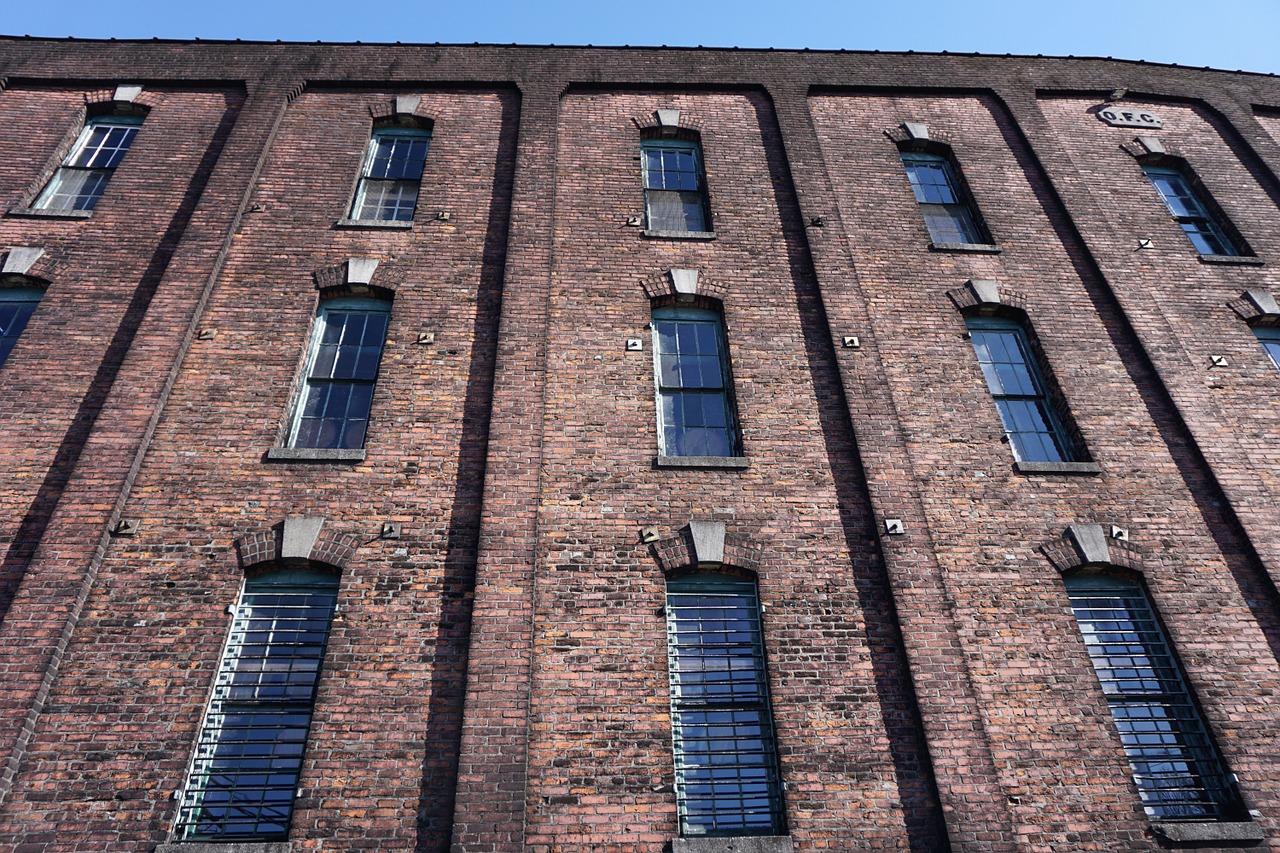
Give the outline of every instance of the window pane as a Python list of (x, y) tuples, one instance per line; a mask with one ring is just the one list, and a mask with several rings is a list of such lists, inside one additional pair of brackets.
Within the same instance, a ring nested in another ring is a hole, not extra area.
[(1227, 236), (1221, 225), (1213, 216), (1209, 207), (1199, 195), (1186, 175), (1176, 168), (1144, 166), (1144, 172), (1171, 214), (1180, 225), (1198, 252), (1207, 255), (1239, 255), (1239, 250)]
[(659, 429), (662, 454), (670, 456), (729, 456), (734, 454), (737, 438), (728, 391), (728, 370), (720, 318), (714, 312), (698, 309), (657, 309), (654, 320), (655, 366), (659, 395)]
[(365, 309), (323, 308), (314, 333), (316, 341), (298, 413), (291, 446), (303, 448), (355, 449), (363, 446), (382, 349), (389, 321), (386, 304), (373, 300), (349, 300)]
[(968, 200), (960, 191), (960, 185), (951, 164), (942, 156), (912, 152), (903, 152), (901, 158), (913, 193), (919, 205), (932, 242), (939, 243), (959, 243), (970, 244), (986, 242), (978, 227)]
[(698, 145), (692, 142), (647, 140), (642, 143), (642, 181), (645, 192), (647, 227), (652, 230), (689, 232), (708, 230), (706, 203)]
[(32, 288), (0, 290), (0, 367), (4, 364), (35, 310), (42, 294), (39, 290)]
[(113, 117), (109, 119), (92, 119), (84, 128), (70, 154), (34, 203), (35, 208), (51, 210), (93, 210), (104, 191), (114, 170), (120, 163), (137, 133), (142, 120), (125, 117)]
[(412, 221), (418, 197), (430, 137), (426, 131), (397, 129), (376, 130), (370, 141), (363, 170), (352, 209), (352, 217), (361, 220), (390, 221)]

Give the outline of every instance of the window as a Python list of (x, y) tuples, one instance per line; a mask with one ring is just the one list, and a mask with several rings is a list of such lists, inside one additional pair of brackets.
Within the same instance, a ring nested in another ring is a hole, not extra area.
[(377, 299), (339, 298), (322, 303), (313, 336), (312, 350), (308, 360), (305, 384), (297, 410), (290, 445), (297, 448), (357, 449), (363, 447), (380, 360), (389, 320), (390, 303)]
[(966, 319), (972, 344), (990, 392), (994, 399), (1015, 459), (1021, 462), (1076, 462), (1076, 455), (1051, 405), (1044, 379), (1037, 367), (1026, 331), (1017, 322), (1001, 318), (970, 317)]
[(43, 291), (38, 288), (17, 287), (0, 289), (0, 367), (4, 364), (43, 295)]
[(660, 453), (665, 456), (735, 456), (739, 454), (738, 434), (730, 396), (730, 380), (726, 344), (720, 315), (715, 311), (693, 308), (666, 307), (653, 310), (655, 369), (658, 399)]
[(1117, 728), (1148, 817), (1165, 821), (1206, 821), (1230, 819), (1239, 814), (1241, 803), (1192, 697), (1171, 648), (1142, 585), (1115, 577), (1081, 572), (1069, 577), (1066, 582), (1069, 599)]
[[(1280, 370), (1280, 327), (1254, 327), (1253, 331), (1276, 367)], [(0, 344), (0, 363), (2, 363), (4, 351)], [(0, 318), (4, 308), (0, 305)]]
[(387, 128), (374, 131), (370, 141), (351, 214), (352, 219), (379, 221), (412, 221), (416, 207), (430, 134), (423, 129)]
[(919, 152), (903, 151), (901, 155), (908, 179), (920, 208), (932, 242), (955, 244), (986, 244), (991, 240), (981, 226), (968, 197), (967, 190), (951, 162), (943, 156)]
[(71, 152), (35, 202), (34, 208), (55, 211), (92, 211), (101, 198), (112, 175), (128, 150), (142, 123), (142, 117), (114, 116), (90, 119), (77, 140)]
[(284, 839), (288, 829), (338, 588), (337, 577), (312, 569), (282, 569), (248, 579), (237, 607), (207, 713), (199, 735), (192, 768), (179, 811), (178, 832), (180, 839), (232, 841)]
[(643, 180), (647, 229), (655, 231), (682, 232), (710, 232), (709, 215), (700, 147), (696, 142), (677, 140), (643, 140), (641, 144)]
[(677, 796), (682, 836), (776, 835), (783, 831), (781, 792), (767, 688), (758, 604), (754, 582), (721, 575), (697, 574), (670, 581), (667, 586), (668, 647)]
[(1237, 256), (1242, 253), (1210, 211), (1210, 205), (1195, 190), (1185, 174), (1179, 169), (1147, 165), (1142, 168), (1173, 217), (1177, 221), (1200, 254)]

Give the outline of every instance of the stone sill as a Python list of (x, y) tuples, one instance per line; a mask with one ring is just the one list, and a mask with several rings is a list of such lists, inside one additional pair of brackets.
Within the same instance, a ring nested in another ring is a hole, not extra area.
[(158, 845), (155, 849), (155, 853), (291, 853), (291, 844), (287, 842), (224, 842), (190, 841), (192, 842), (177, 842)]
[(362, 449), (300, 448), (290, 448), (276, 447), (268, 450), (265, 456), (266, 461), (283, 462), (315, 462), (319, 463), (338, 462), (363, 462), (366, 457), (366, 451)]
[(1255, 256), (1229, 255), (1213, 255), (1199, 254), (1198, 256), (1200, 263), (1232, 265), (1261, 266), (1265, 264), (1264, 260)]
[(1103, 471), (1098, 463), (1090, 462), (1031, 462), (1015, 461), (1014, 470), (1020, 473), (1029, 474), (1057, 474), (1090, 475), (1099, 474)]
[(1158, 836), (1173, 842), (1261, 842), (1266, 838), (1265, 833), (1258, 824), (1247, 821), (1233, 822), (1152, 822), (1152, 829)]
[(411, 230), (413, 226), (413, 221), (393, 220), (364, 220), (344, 218), (337, 220), (334, 224), (334, 228), (355, 229), (388, 230)]
[(946, 252), (990, 254), (1000, 254), (1003, 250), (1001, 246), (994, 244), (945, 243), (932, 242), (928, 244), (929, 251)]
[(692, 240), (701, 241), (711, 241), (717, 238), (716, 232), (712, 231), (700, 232), (702, 231), (676, 231), (654, 230), (645, 229), (642, 233), (647, 238)]
[(55, 219), (76, 220), (89, 219), (92, 215), (92, 210), (54, 210), (24, 207), (16, 207), (8, 210), (9, 216), (21, 217)]
[(672, 839), (672, 853), (792, 853), (792, 841), (790, 836), (735, 836), (737, 837), (689, 838), (680, 838)]
[(700, 468), (733, 469), (740, 470), (749, 468), (749, 458), (740, 456), (736, 457), (702, 456), (669, 456), (659, 455), (654, 462), (657, 468)]

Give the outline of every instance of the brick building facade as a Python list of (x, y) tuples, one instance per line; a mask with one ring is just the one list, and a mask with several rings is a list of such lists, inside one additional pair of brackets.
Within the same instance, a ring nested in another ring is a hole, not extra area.
[(1091, 59), (722, 50), (60, 41), (0, 38), (0, 496), (0, 844), (15, 851), (376, 850), (621, 853), (818, 850), (1035, 851), (1280, 848), (1280, 84), (1275, 77)]

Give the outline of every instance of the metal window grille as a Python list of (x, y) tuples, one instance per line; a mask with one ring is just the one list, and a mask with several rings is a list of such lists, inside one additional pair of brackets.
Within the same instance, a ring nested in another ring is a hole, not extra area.
[(1261, 344), (1275, 366), (1280, 370), (1280, 328), (1274, 327), (1255, 327), (1254, 331)]
[(995, 402), (1015, 459), (1028, 462), (1051, 462), (1074, 461), (1070, 452), (1071, 445), (1053, 411), (1044, 383), (1031, 352), (1026, 332), (1015, 322), (996, 318), (967, 318), (966, 323), (970, 332), (971, 341), (990, 392)]
[(369, 143), (361, 178), (352, 210), (352, 219), (382, 221), (409, 221), (413, 220), (430, 139), (430, 134), (423, 130), (396, 128), (375, 131)]
[(1144, 590), (1138, 584), (1109, 576), (1077, 574), (1067, 580), (1067, 591), (1080, 629), (1116, 725), (1147, 814), (1154, 819), (1176, 821), (1223, 820), (1239, 810), (1238, 797), (1201, 718), (1172, 651)]
[(677, 801), (683, 836), (769, 835), (782, 833), (783, 806), (767, 690), (758, 603), (754, 583), (721, 576), (697, 575), (668, 582), (667, 592), (668, 645)]
[(380, 361), (389, 321), (389, 303), (368, 299), (334, 299), (322, 305), (314, 334), (306, 380), (290, 446), (302, 448), (363, 448)]
[(112, 175), (128, 150), (142, 122), (140, 117), (93, 118), (86, 124), (70, 154), (38, 198), (34, 207), (51, 210), (92, 210), (101, 198)]
[(9, 288), (0, 290), (0, 367), (4, 364), (44, 294), (39, 288)]
[(715, 311), (669, 307), (656, 309), (653, 316), (655, 372), (657, 384), (661, 453), (670, 456), (733, 456), (738, 454), (738, 435), (731, 401), (728, 362), (721, 318)]
[(646, 211), (647, 227), (652, 230), (684, 232), (709, 232), (707, 204), (700, 148), (695, 142), (675, 140), (643, 140), (641, 148), (642, 172)]
[(943, 156), (916, 152), (903, 152), (901, 156), (909, 182), (922, 213), (932, 241), (936, 243), (955, 243), (974, 244), (987, 242), (963, 193), (952, 165)]
[(179, 811), (177, 829), (179, 838), (229, 841), (282, 839), (286, 838), (337, 592), (337, 579), (315, 571), (287, 570), (249, 579), (237, 608)]
[(1184, 231), (1200, 254), (1238, 256), (1241, 252), (1211, 213), (1206, 203), (1195, 191), (1186, 176), (1176, 168), (1145, 166), (1144, 171), (1171, 214)]

